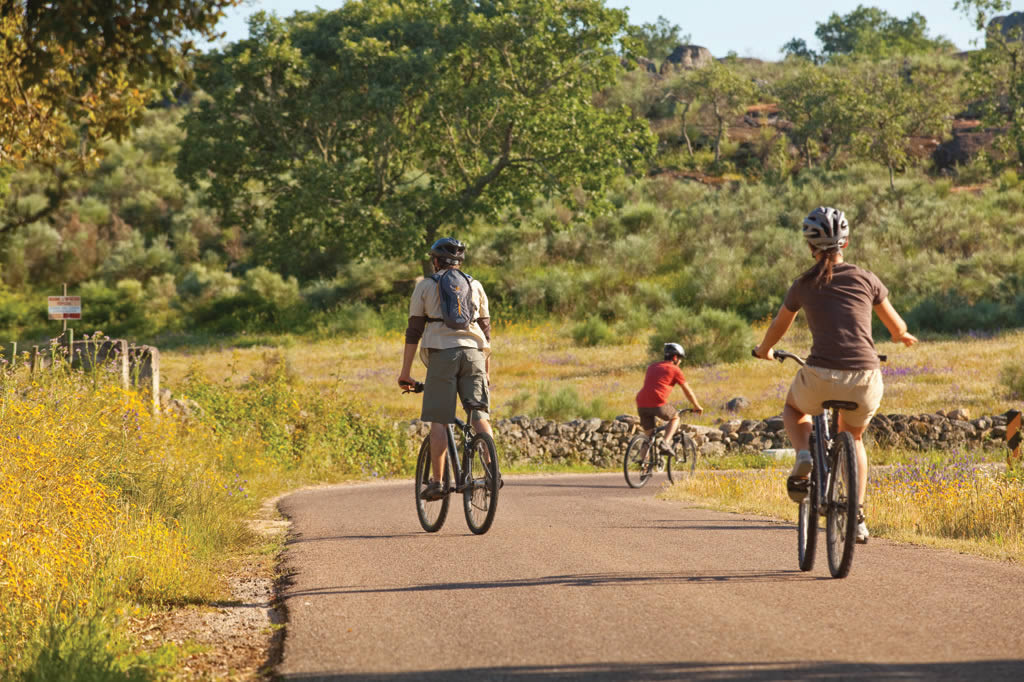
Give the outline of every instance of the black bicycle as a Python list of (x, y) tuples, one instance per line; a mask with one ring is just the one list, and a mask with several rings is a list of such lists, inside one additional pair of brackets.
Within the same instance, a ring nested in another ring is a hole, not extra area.
[[(820, 516), (825, 516), (827, 549), (830, 574), (835, 578), (843, 578), (848, 575), (852, 565), (858, 520), (858, 467), (853, 437), (848, 432), (838, 432), (839, 410), (857, 410), (858, 403), (846, 401), (824, 401), (822, 414), (813, 417), (810, 444), (812, 467), (806, 486), (806, 495), (799, 505), (798, 528), (798, 560), (801, 571), (810, 571), (814, 564)], [(790, 358), (802, 366), (807, 365), (803, 359), (786, 351), (775, 349), (773, 353), (780, 363)]]
[[(485, 534), (492, 525), (496, 511), (501, 480), (496, 448), (492, 437), (486, 433), (473, 433), (471, 426), (456, 417), (453, 423), (446, 426), (447, 444), (442, 486), (445, 495), (439, 499), (424, 499), (424, 492), (431, 479), (430, 435), (424, 438), (418, 453), (415, 478), (415, 494), (417, 514), (422, 527), (426, 532), (436, 532), (441, 529), (447, 517), (451, 493), (462, 493), (464, 510), (468, 527), (475, 534)], [(422, 393), (424, 383), (416, 382), (413, 386), (404, 388), (403, 393)], [(460, 462), (454, 453), (459, 451), (456, 440), (456, 429), (460, 435), (462, 457)]]
[[(683, 432), (681, 423), (672, 440), (669, 452), (665, 452), (661, 446), (666, 425), (656, 428), (651, 439), (643, 431), (634, 436), (628, 444), (623, 461), (623, 470), (626, 482), (632, 488), (643, 487), (654, 474), (664, 469), (670, 483), (674, 483), (673, 465), (678, 479), (678, 474), (693, 475), (698, 457), (696, 445), (692, 438)], [(681, 414), (695, 412), (688, 408), (678, 412)]]

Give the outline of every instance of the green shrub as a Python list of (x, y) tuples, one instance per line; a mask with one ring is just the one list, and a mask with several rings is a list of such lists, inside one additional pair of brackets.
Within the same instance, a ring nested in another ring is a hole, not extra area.
[(599, 417), (603, 415), (606, 410), (602, 400), (596, 399), (588, 403), (580, 397), (574, 387), (566, 386), (553, 393), (543, 388), (537, 396), (537, 411), (540, 416), (558, 421), (567, 421), (576, 417), (586, 418)]
[(332, 311), (321, 316), (316, 327), (318, 335), (323, 337), (336, 336), (355, 336), (383, 330), (385, 326), (381, 316), (369, 306), (362, 302), (339, 305)]
[(1010, 400), (1024, 400), (1024, 363), (1017, 362), (1004, 365), (1000, 374), (1000, 382), (1008, 388)]
[(687, 356), (684, 362), (688, 364), (709, 364), (719, 362), (735, 362), (747, 356), (754, 343), (753, 335), (747, 322), (736, 313), (708, 308), (702, 310), (696, 314), (685, 308), (673, 308), (662, 311), (656, 321), (654, 334), (650, 337), (649, 348), (653, 354), (661, 355), (664, 343), (671, 341), (681, 343), (686, 351)]
[(570, 334), (577, 344), (585, 346), (591, 346), (604, 345), (612, 343), (616, 340), (616, 336), (609, 325), (597, 315), (592, 315), (585, 320), (575, 325), (571, 330)]

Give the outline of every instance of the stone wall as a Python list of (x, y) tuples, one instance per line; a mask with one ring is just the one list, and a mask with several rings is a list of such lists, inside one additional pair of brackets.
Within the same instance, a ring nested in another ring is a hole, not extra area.
[[(576, 419), (565, 423), (534, 417), (519, 416), (495, 421), (493, 426), (499, 446), (510, 461), (545, 459), (586, 462), (605, 467), (616, 466), (620, 461), (630, 438), (639, 431), (638, 419), (631, 415), (621, 415), (614, 420)], [(916, 450), (970, 448), (1005, 448), (1007, 414), (972, 419), (966, 410), (958, 409), (934, 414), (904, 415), (875, 415), (866, 437), (868, 443)], [(759, 452), (770, 449), (790, 448), (781, 416), (764, 420), (732, 419), (713, 426), (684, 424), (682, 428), (693, 437), (701, 453), (707, 456), (716, 456), (731, 452)], [(413, 419), (404, 426), (410, 436), (419, 440), (427, 434), (430, 425)]]

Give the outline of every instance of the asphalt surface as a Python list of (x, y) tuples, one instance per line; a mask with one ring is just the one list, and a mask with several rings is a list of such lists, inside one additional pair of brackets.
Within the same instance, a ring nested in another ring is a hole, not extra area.
[(671, 680), (1024, 679), (1024, 567), (873, 538), (867, 546), (857, 546), (851, 575), (842, 581), (829, 578), (822, 531), (815, 570), (803, 574), (796, 566), (796, 526), (756, 517), (714, 512), (655, 498), (662, 475), (640, 491), (627, 488), (620, 474), (507, 477), (493, 528), (483, 537), (468, 533), (460, 499), (454, 499), (445, 527), (437, 534), (424, 533), (417, 522), (411, 481), (300, 490), (281, 500), (280, 508), (293, 522), (284, 562), (290, 579), (282, 594), (288, 620), (279, 675), (284, 680)]

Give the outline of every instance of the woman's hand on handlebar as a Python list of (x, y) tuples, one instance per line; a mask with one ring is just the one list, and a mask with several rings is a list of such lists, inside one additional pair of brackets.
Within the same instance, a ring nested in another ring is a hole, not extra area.
[(410, 391), (414, 389), (417, 383), (411, 376), (407, 375), (400, 375), (398, 379), (398, 385), (405, 391)]
[(772, 348), (768, 348), (766, 352), (762, 350), (761, 345), (752, 350), (752, 355), (755, 357), (760, 359), (771, 360), (775, 359), (774, 353)]
[(917, 343), (918, 343), (918, 339), (913, 335), (908, 332), (904, 332), (901, 337), (893, 338), (894, 343), (895, 342), (903, 343), (905, 346), (909, 347)]

